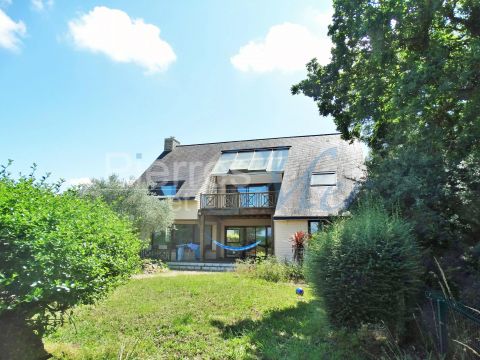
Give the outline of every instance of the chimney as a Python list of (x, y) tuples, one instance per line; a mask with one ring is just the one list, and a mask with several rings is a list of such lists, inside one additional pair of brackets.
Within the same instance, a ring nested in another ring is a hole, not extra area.
[(175, 139), (176, 138), (172, 136), (168, 138), (165, 138), (164, 143), (164, 151), (169, 152), (174, 150), (177, 145), (181, 145), (179, 141)]

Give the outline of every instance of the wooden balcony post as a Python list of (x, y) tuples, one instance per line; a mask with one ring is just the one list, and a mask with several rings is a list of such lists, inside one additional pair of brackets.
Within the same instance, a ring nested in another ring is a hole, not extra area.
[(275, 255), (275, 240), (274, 223), (274, 214), (272, 214), (271, 217), (271, 240), (270, 238), (271, 243), (270, 245), (273, 251), (272, 250), (272, 255)]
[(199, 238), (200, 244), (200, 260), (203, 261), (204, 261), (204, 255), (205, 251), (204, 246), (205, 224), (205, 215), (200, 215), (200, 221), (199, 228), (200, 234)]

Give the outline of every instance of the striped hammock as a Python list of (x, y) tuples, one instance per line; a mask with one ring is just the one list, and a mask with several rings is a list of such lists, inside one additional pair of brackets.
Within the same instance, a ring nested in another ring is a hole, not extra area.
[(261, 241), (256, 242), (245, 246), (239, 247), (237, 247), (225, 245), (214, 240), (213, 241), (216, 245), (217, 246), (227, 250), (234, 251), (244, 251), (249, 250), (255, 247), (261, 243)]

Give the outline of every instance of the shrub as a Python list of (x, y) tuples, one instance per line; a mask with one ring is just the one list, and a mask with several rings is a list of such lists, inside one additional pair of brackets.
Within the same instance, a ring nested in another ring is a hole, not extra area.
[(237, 273), (252, 277), (274, 282), (289, 281), (293, 281), (297, 282), (304, 279), (302, 266), (296, 263), (290, 262), (281, 262), (276, 257), (272, 256), (264, 259), (250, 260), (237, 260), (236, 269)]
[(384, 322), (395, 334), (400, 335), (404, 326), (406, 315), (412, 311), (421, 276), (420, 253), (408, 224), (397, 216), (390, 216), (381, 205), (369, 201), (360, 205), (351, 218), (337, 221), (325, 231), (317, 234), (309, 244), (306, 255), (306, 266), (307, 280), (312, 284), (314, 291), (324, 299), (329, 318), (334, 325), (355, 329), (364, 323), (377, 323)]
[(168, 270), (168, 267), (166, 263), (159, 259), (142, 259), (141, 263), (142, 271), (145, 274), (153, 274), (163, 272)]
[(131, 223), (126, 219), (121, 218), (101, 201), (91, 201), (79, 198), (74, 192), (58, 193), (59, 185), (47, 185), (44, 180), (36, 181), (33, 175), (14, 180), (9, 177), (4, 168), (0, 173), (0, 330), (0, 353), (8, 359), (36, 359), (46, 356), (41, 340), (41, 335), (59, 324), (67, 310), (77, 304), (92, 303), (129, 276), (139, 265), (140, 240), (134, 235)]

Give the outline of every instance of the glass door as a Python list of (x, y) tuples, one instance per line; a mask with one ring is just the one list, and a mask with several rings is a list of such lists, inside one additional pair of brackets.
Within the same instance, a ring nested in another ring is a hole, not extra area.
[(272, 235), (270, 226), (241, 226), (237, 227), (225, 227), (225, 241), (226, 245), (237, 247), (248, 245), (256, 242), (260, 242), (257, 246), (249, 250), (236, 252), (236, 251), (225, 250), (225, 256), (231, 258), (260, 257), (264, 257), (269, 255), (273, 255), (273, 247), (271, 235)]
[[(225, 235), (225, 239), (226, 245), (231, 246), (238, 247), (242, 246), (241, 238), (241, 228), (237, 228), (229, 227), (230, 228), (226, 228)], [(240, 253), (235, 251), (227, 250), (225, 250), (225, 256), (230, 258), (235, 257), (239, 257)]]

